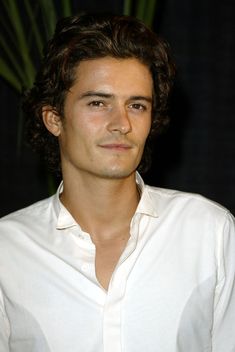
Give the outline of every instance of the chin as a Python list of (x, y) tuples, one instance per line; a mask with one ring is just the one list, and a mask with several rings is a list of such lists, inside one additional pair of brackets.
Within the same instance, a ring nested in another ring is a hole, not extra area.
[(134, 173), (135, 173), (136, 169), (134, 167), (134, 169), (114, 168), (116, 169), (107, 169), (100, 173), (100, 177), (102, 178), (113, 179), (121, 179), (126, 178), (130, 176)]

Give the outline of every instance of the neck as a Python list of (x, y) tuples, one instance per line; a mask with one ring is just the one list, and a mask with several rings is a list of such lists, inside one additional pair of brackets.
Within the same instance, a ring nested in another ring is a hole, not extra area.
[(114, 239), (117, 234), (121, 233), (123, 229), (129, 229), (131, 219), (133, 216), (139, 201), (139, 195), (136, 184), (135, 177), (135, 172), (128, 177), (120, 179), (104, 179), (92, 176), (86, 175), (86, 177), (76, 176), (78, 177), (67, 177), (64, 174), (64, 189), (61, 197), (61, 201), (84, 231), (89, 233), (93, 239), (97, 240), (108, 239)]

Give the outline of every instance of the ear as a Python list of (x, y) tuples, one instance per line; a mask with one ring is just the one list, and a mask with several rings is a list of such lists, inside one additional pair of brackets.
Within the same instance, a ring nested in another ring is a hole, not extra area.
[(59, 136), (61, 132), (62, 124), (61, 119), (57, 112), (50, 106), (44, 106), (42, 110), (42, 116), (45, 126), (48, 130), (50, 132), (55, 136)]

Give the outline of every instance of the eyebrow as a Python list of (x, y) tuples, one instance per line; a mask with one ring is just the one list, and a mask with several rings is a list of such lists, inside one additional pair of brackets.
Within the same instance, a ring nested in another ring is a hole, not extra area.
[[(114, 98), (114, 94), (107, 93), (100, 91), (87, 91), (79, 96), (79, 99), (82, 99), (88, 97), (93, 97), (110, 98)], [(150, 103), (152, 103), (153, 100), (152, 97), (148, 96), (136, 95), (128, 97), (128, 100), (142, 100), (146, 101)]]
[(107, 93), (100, 91), (88, 91), (86, 92), (82, 94), (81, 94), (79, 98), (83, 99), (81, 98), (83, 98), (96, 96), (106, 98), (112, 98), (115, 96), (112, 94)]

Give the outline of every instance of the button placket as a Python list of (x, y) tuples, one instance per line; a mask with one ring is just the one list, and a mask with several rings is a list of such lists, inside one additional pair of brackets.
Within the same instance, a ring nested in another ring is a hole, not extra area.
[(121, 270), (122, 264), (116, 271), (111, 280), (108, 291), (106, 301), (104, 308), (103, 329), (103, 334), (104, 352), (121, 352), (121, 314), (122, 302), (124, 297), (126, 285), (126, 275), (124, 276), (123, 270)]
[(123, 300), (125, 295), (127, 280), (135, 261), (135, 256), (132, 255), (135, 250), (137, 238), (138, 238), (139, 224), (140, 217), (138, 215), (132, 225), (132, 235), (128, 244), (112, 276), (107, 294), (106, 302), (104, 307), (103, 330), (103, 334), (104, 352), (122, 352), (122, 331), (121, 327), (122, 323), (122, 308)]

